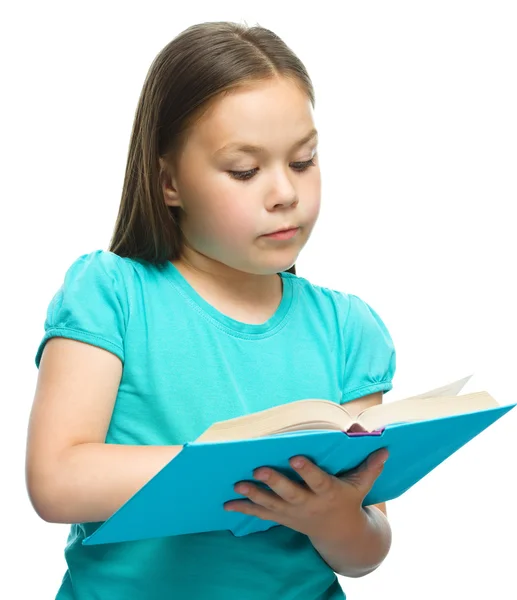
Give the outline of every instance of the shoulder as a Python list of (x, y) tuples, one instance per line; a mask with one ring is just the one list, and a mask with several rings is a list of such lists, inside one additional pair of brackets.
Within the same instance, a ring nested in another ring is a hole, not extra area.
[(109, 251), (98, 249), (88, 253), (82, 254), (71, 263), (65, 274), (65, 279), (79, 276), (104, 277), (117, 279), (125, 276), (129, 266), (129, 261)]
[(128, 320), (131, 310), (131, 289), (135, 268), (133, 260), (121, 257), (109, 251), (99, 249), (81, 255), (74, 260), (67, 269), (61, 284), (50, 304), (48, 312), (48, 321), (54, 321), (73, 315), (78, 318), (89, 313), (93, 321), (97, 316), (115, 313), (124, 316), (124, 321)]
[(96, 250), (77, 257), (68, 267), (60, 286), (54, 294), (48, 306), (45, 323), (45, 335), (39, 346), (36, 357), (36, 365), (38, 366), (44, 346), (50, 337), (67, 337), (100, 346), (115, 353), (123, 360), (123, 341), (131, 310), (128, 291), (128, 282), (131, 278), (131, 264), (125, 259), (105, 250)]
[(368, 303), (355, 294), (320, 285), (315, 284), (303, 277), (289, 273), (282, 274), (291, 279), (294, 285), (298, 286), (300, 295), (306, 300), (318, 305), (320, 309), (331, 311), (341, 323), (345, 323), (348, 319), (355, 320), (362, 317), (369, 317), (374, 314), (378, 316)]
[(72, 262), (67, 269), (64, 278), (62, 289), (69, 292), (79, 288), (86, 294), (109, 289), (114, 294), (125, 297), (124, 301), (129, 302), (128, 298), (136, 280), (146, 280), (156, 267), (144, 261), (127, 257), (122, 257), (110, 251), (97, 249), (81, 255)]
[(290, 274), (286, 274), (293, 280), (293, 284), (299, 287), (300, 295), (308, 310), (316, 311), (320, 319), (326, 322), (327, 326), (340, 331), (345, 343), (349, 345), (353, 342), (360, 340), (364, 341), (368, 339), (379, 341), (387, 346), (392, 347), (393, 341), (385, 323), (377, 311), (365, 300), (357, 294), (315, 284), (305, 278)]
[(373, 394), (389, 391), (392, 387), (392, 380), (396, 367), (396, 355), (394, 345), (388, 329), (379, 315), (368, 303), (356, 294), (314, 284), (304, 278), (291, 274), (287, 274), (292, 278), (293, 284), (299, 287), (300, 295), (305, 301), (308, 318), (315, 313), (319, 325), (323, 322), (334, 335), (331, 342), (336, 347), (340, 362), (341, 376), (342, 403)]

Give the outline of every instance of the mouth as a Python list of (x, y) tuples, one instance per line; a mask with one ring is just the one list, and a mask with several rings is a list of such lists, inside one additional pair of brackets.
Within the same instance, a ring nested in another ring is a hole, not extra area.
[(300, 228), (298, 227), (293, 227), (289, 228), (284, 228), (273, 232), (268, 234), (264, 234), (263, 237), (282, 240), (286, 239), (290, 239), (296, 235)]
[(288, 228), (283, 228), (272, 232), (268, 234), (263, 234), (266, 235), (273, 235), (281, 233), (290, 232), (291, 232), (295, 231), (299, 229), (299, 227), (286, 227)]

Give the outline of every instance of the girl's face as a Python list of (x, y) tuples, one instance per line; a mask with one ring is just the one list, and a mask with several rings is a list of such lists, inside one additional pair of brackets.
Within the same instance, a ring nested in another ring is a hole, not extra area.
[[(319, 214), (321, 189), (320, 171), (316, 154), (317, 139), (314, 133), (312, 107), (306, 94), (287, 79), (275, 79), (270, 81), (257, 83), (218, 98), (191, 130), (170, 181), (163, 189), (167, 205), (181, 207), (181, 226), (190, 251), (243, 272), (264, 275), (274, 274), (292, 266), (309, 237)], [(297, 233), (289, 239), (281, 240), (263, 236), (278, 230), (297, 226)], [(262, 148), (252, 152), (246, 145)]]

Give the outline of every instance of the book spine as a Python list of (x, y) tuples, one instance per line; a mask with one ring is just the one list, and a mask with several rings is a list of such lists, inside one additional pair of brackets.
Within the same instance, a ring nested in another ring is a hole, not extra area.
[(343, 433), (344, 433), (349, 437), (354, 437), (375, 436), (381, 436), (385, 429), (385, 427), (382, 427), (382, 428), (375, 430), (371, 432), (364, 431), (354, 432), (348, 432), (344, 431)]

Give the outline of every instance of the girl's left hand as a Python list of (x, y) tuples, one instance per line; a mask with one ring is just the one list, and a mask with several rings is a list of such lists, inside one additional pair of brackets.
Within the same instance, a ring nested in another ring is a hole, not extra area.
[(365, 515), (362, 506), (365, 497), (382, 471), (388, 455), (387, 449), (381, 449), (371, 454), (360, 466), (338, 478), (325, 472), (305, 457), (295, 457), (290, 460), (291, 467), (302, 477), (304, 483), (297, 483), (270, 468), (262, 467), (254, 471), (254, 478), (267, 484), (270, 490), (266, 490), (250, 482), (239, 482), (234, 488), (237, 493), (244, 495), (247, 499), (229, 501), (224, 506), (225, 510), (238, 512), (278, 523), (300, 532), (308, 536), (323, 539), (339, 539), (349, 536)]

